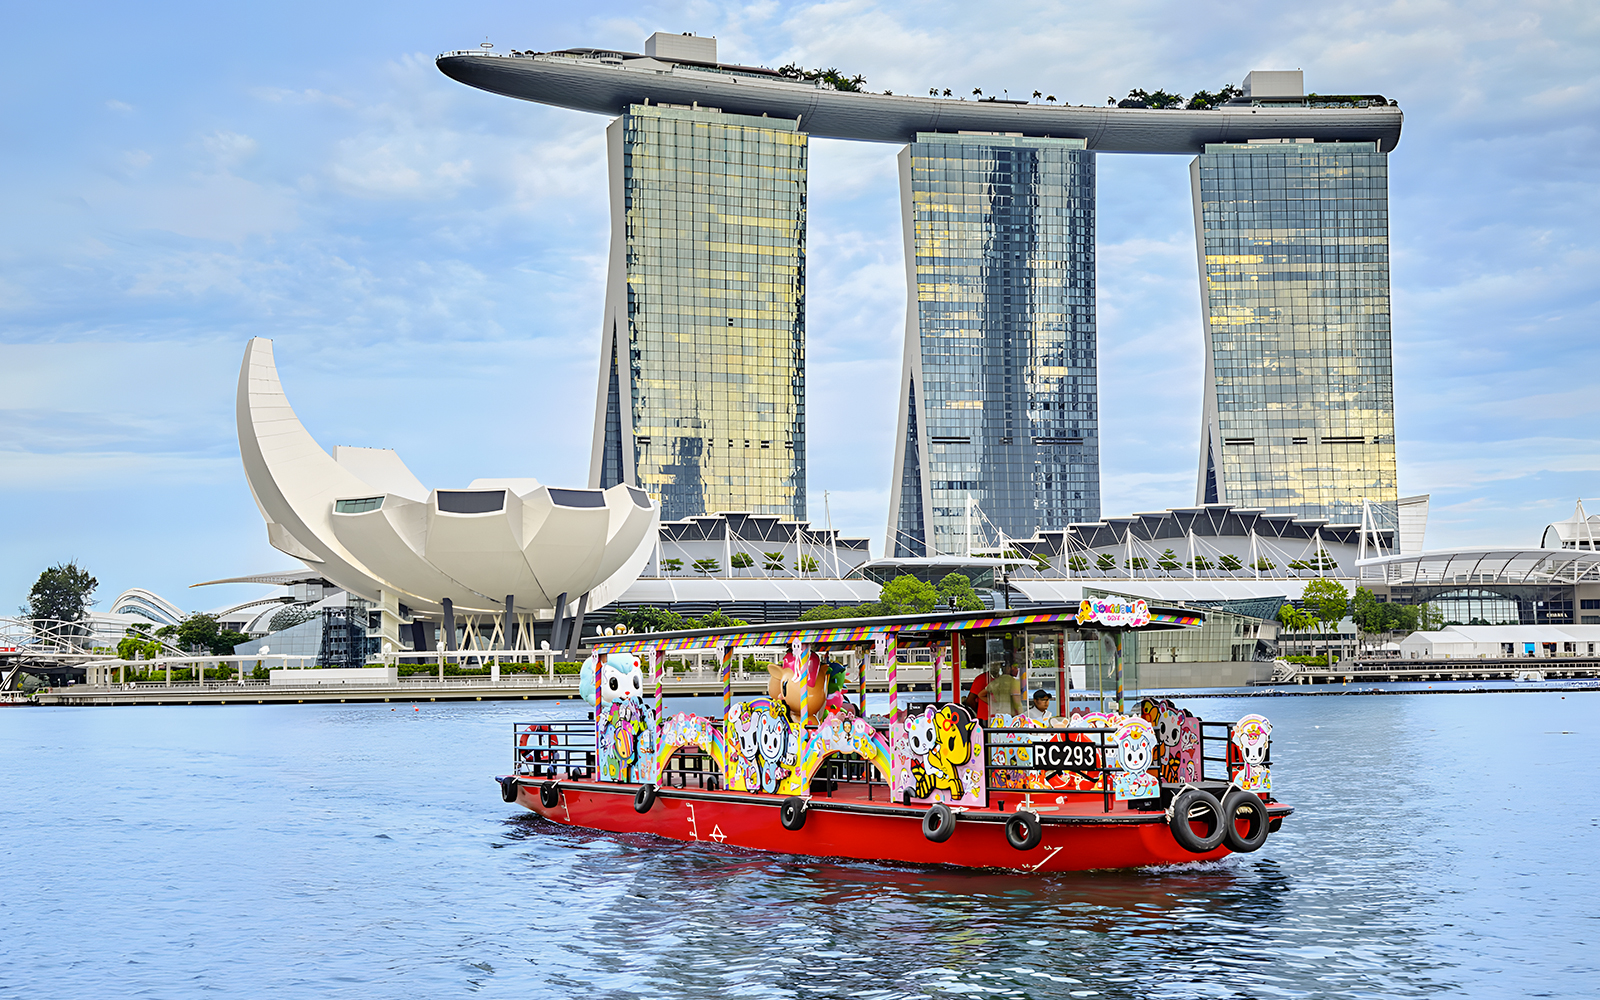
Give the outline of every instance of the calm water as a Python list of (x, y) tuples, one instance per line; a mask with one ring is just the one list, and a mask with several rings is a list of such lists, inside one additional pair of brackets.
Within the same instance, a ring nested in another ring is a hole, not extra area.
[(477, 993), (511, 997), (946, 997), (964, 993), (1028, 997), (1595, 996), (1600, 932), (1600, 692), (1444, 696), (1197, 699), (1191, 707), (1209, 719), (1262, 711), (1274, 720), (1275, 785), (1299, 810), (1258, 855), (1173, 870), (1041, 877), (826, 862), (560, 829), (500, 802), (490, 777), (506, 770), (511, 720), (572, 714), (553, 705), (196, 707), (0, 710), (3, 816), (0, 822), (0, 996), (445, 997)]

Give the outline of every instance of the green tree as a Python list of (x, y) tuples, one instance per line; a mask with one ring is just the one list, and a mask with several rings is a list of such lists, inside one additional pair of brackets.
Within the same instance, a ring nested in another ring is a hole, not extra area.
[(236, 646), (247, 642), (251, 639), (247, 634), (231, 629), (220, 629), (210, 648), (213, 655), (220, 656), (232, 655)]
[(854, 606), (838, 606), (822, 605), (809, 609), (800, 616), (799, 621), (814, 621), (873, 617), (886, 613), (878, 601)]
[(1095, 568), (1103, 573), (1108, 573), (1116, 568), (1116, 560), (1115, 556), (1109, 553), (1103, 553), (1096, 558)]
[(1389, 616), (1386, 612), (1386, 605), (1379, 602), (1373, 592), (1364, 587), (1357, 587), (1349, 602), (1349, 613), (1364, 641), (1368, 641), (1377, 634), (1388, 630)]
[(1434, 631), (1444, 626), (1444, 614), (1430, 604), (1425, 603), (1417, 607), (1416, 629), (1423, 631)]
[(1219, 562), (1219, 568), (1225, 571), (1232, 572), (1237, 571), (1243, 568), (1241, 560), (1236, 556), (1230, 553), (1222, 556)]
[(941, 579), (937, 586), (940, 607), (950, 608), (953, 600), (955, 611), (974, 611), (983, 609), (985, 605), (983, 601), (975, 592), (968, 577), (960, 573), (952, 572)]
[(838, 91), (860, 92), (866, 84), (865, 76), (858, 74), (852, 77), (847, 77), (836, 68), (818, 69), (805, 69), (797, 64), (791, 63), (777, 69), (780, 75), (792, 79), (811, 81), (821, 80), (830, 84)]
[(1196, 91), (1189, 100), (1186, 109), (1191, 110), (1207, 110), (1214, 109), (1226, 103), (1234, 97), (1242, 95), (1242, 91), (1230, 83), (1220, 88), (1218, 92), (1214, 93), (1203, 90)]
[(786, 567), (785, 554), (781, 551), (777, 552), (763, 552), (763, 569), (770, 571), (783, 571)]
[(735, 569), (750, 569), (754, 564), (754, 560), (748, 553), (742, 552), (738, 552), (733, 554), (730, 560), (730, 565)]
[[(1072, 572), (1086, 572), (1089, 567), (1089, 562), (1086, 556), (1078, 555), (1073, 555), (1068, 558), (1068, 565)], [(1112, 561), (1114, 566), (1114, 559)]]
[(720, 561), (715, 558), (708, 557), (695, 560), (692, 565), (695, 571), (708, 576), (714, 573), (720, 572), (721, 568)]
[(57, 620), (65, 622), (79, 622), (93, 603), (92, 595), (99, 581), (73, 561), (48, 568), (41, 573), (29, 592), (26, 613), (35, 620)]
[(902, 574), (882, 586), (880, 601), (886, 614), (894, 615), (915, 614), (925, 614), (933, 611), (939, 601), (939, 589), (908, 574)]
[(616, 621), (627, 626), (631, 632), (679, 631), (689, 627), (684, 617), (678, 613), (659, 608), (647, 606), (629, 611), (620, 612), (616, 616)]
[(807, 555), (799, 557), (794, 565), (795, 570), (802, 573), (814, 573), (818, 571), (819, 565), (818, 558)]
[[(1343, 619), (1349, 611), (1350, 603), (1349, 594), (1343, 585), (1334, 580), (1324, 577), (1318, 577), (1307, 584), (1302, 596), (1302, 602), (1305, 608), (1322, 626), (1323, 632)], [(1331, 654), (1332, 644), (1330, 640), (1326, 646), (1330, 668), (1332, 667)]]
[(708, 629), (741, 627), (749, 624), (746, 620), (732, 618), (719, 607), (712, 612), (697, 619), (693, 618), (684, 620), (686, 627), (693, 629)]
[(219, 635), (219, 625), (215, 616), (197, 612), (189, 615), (178, 625), (176, 636), (177, 645), (188, 652), (209, 651)]
[(1251, 565), (1255, 570), (1264, 572), (1272, 570), (1276, 568), (1276, 564), (1263, 556), (1254, 561)]
[(1169, 93), (1159, 89), (1147, 92), (1141, 89), (1134, 89), (1129, 91), (1128, 96), (1124, 103), (1128, 106), (1140, 106), (1157, 109), (1183, 106), (1184, 100), (1181, 95)]
[(1172, 548), (1166, 548), (1156, 562), (1158, 567), (1165, 571), (1172, 571), (1180, 568), (1180, 565), (1176, 558), (1176, 555)]
[(1134, 557), (1131, 559), (1125, 559), (1123, 563), (1124, 569), (1139, 570), (1144, 570), (1148, 568), (1149, 564), (1149, 559), (1142, 557)]
[(1208, 571), (1215, 568), (1215, 564), (1209, 559), (1203, 555), (1197, 555), (1194, 559), (1185, 563), (1185, 568), (1195, 569), (1201, 571)]
[(661, 560), (662, 569), (669, 573), (675, 573), (680, 572), (683, 566), (683, 559), (676, 558)]

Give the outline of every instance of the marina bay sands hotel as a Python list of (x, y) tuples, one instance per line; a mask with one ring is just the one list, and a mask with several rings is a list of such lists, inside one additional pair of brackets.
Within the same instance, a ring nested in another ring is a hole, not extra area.
[(598, 49), (445, 53), (437, 66), (454, 80), (501, 95), (608, 116), (611, 240), (590, 485), (634, 484), (660, 501), (665, 520), (731, 509), (805, 519), (805, 274), (808, 136), (902, 144), (899, 167), (908, 304), (886, 556), (957, 554), (977, 513), (1010, 539), (1100, 518), (1095, 247), (1096, 153), (1189, 154), (1206, 354), (1196, 500), (1345, 523), (1360, 521), (1364, 502), (1392, 529), (1397, 495), (1391, 363), (1387, 159), (1401, 135), (1401, 110), (1377, 95), (1306, 96), (1300, 72), (1252, 72), (1238, 97), (1207, 110), (1067, 106), (864, 93), (802, 75), (719, 62), (714, 38), (656, 33), (639, 53)]

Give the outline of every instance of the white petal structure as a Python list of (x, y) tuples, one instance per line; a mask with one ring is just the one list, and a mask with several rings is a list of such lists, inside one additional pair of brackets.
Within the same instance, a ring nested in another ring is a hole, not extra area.
[(438, 612), (447, 597), (459, 611), (503, 612), (508, 595), (516, 612), (536, 613), (554, 608), (560, 594), (573, 603), (587, 593), (591, 610), (610, 603), (635, 581), (647, 562), (659, 529), (659, 509), (644, 492), (623, 484), (606, 490), (552, 488), (531, 479), (478, 479), (465, 489), (426, 490), (392, 450), (336, 447), (332, 457), (315, 442), (291, 409), (279, 381), (270, 340), (255, 338), (247, 346), (238, 384), (237, 418), (240, 447), (248, 482), (266, 523), (270, 543), (352, 593), (377, 603), (389, 595), (417, 611)]

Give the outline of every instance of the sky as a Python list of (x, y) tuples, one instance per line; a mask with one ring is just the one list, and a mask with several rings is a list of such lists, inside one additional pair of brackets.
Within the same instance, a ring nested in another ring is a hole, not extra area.
[[(1403, 138), (1390, 160), (1394, 356), (1400, 491), (1432, 494), (1428, 548), (1537, 544), (1542, 527), (1600, 491), (1600, 6), (1591, 2), (1193, 3), (452, 3), (92, 4), (65, 2), (0, 7), (9, 44), (0, 71), (0, 614), (13, 610), (44, 567), (73, 558), (98, 577), (100, 608), (127, 587), (150, 588), (186, 609), (212, 609), (262, 592), (240, 585), (188, 590), (199, 581), (298, 566), (270, 547), (240, 467), (232, 404), (246, 340), (270, 337), (289, 399), (319, 443), (395, 448), (427, 486), (462, 486), (477, 477), (530, 476), (555, 485), (587, 484), (606, 248), (603, 117), (501, 98), (451, 82), (432, 65), (438, 53), (488, 42), (500, 50), (603, 46), (637, 51), (654, 30), (716, 35), (724, 61), (836, 67), (882, 91), (1053, 95), (1087, 105), (1137, 89), (1214, 90), (1254, 69), (1302, 68), (1309, 90), (1386, 94), (1406, 112)], [(1187, 156), (1099, 156), (1097, 257), (1104, 515), (1193, 503), (1202, 387), (1202, 341)], [(883, 545), (905, 303), (893, 145), (811, 140), (807, 317), (810, 517)]]

